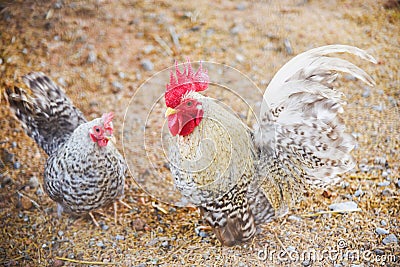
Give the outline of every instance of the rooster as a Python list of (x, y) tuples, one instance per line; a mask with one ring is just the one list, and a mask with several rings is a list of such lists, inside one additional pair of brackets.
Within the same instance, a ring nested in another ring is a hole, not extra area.
[(176, 62), (176, 78), (171, 70), (170, 83), (166, 85), (165, 100), (167, 108), (165, 115), (172, 140), (168, 152), (171, 170), (176, 188), (192, 203), (198, 207), (206, 222), (210, 224), (216, 236), (223, 245), (230, 246), (249, 240), (255, 235), (257, 225), (269, 222), (273, 218), (287, 214), (289, 210), (300, 198), (309, 185), (329, 182), (338, 174), (343, 173), (355, 167), (350, 152), (356, 143), (350, 134), (346, 133), (344, 124), (339, 116), (345, 104), (343, 94), (331, 87), (339, 72), (348, 73), (370, 85), (375, 83), (367, 73), (348, 61), (327, 55), (333, 53), (350, 53), (375, 63), (375, 59), (364, 51), (352, 46), (340, 45), (331, 45), (312, 49), (293, 58), (280, 69), (271, 81), (264, 94), (257, 125), (251, 130), (238, 118), (213, 99), (198, 93), (207, 89), (209, 81), (207, 70), (203, 70), (202, 65), (195, 73), (188, 60), (181, 73)]
[(113, 112), (106, 113), (101, 117), (88, 122), (80, 110), (76, 108), (60, 87), (40, 71), (23, 76), (23, 80), (32, 92), (32, 96), (28, 95), (26, 91), (17, 87), (6, 89), (6, 95), (11, 109), (22, 125), (27, 134), (46, 152), (49, 157), (46, 163), (44, 173), (44, 188), (50, 198), (58, 204), (58, 216), (63, 211), (78, 215), (89, 214), (98, 227), (98, 224), (93, 216), (92, 211), (111, 203), (123, 195), (126, 166), (124, 159), (112, 142), (113, 138)]

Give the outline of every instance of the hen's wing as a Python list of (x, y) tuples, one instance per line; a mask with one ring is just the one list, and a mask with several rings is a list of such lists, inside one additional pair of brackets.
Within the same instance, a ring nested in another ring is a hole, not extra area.
[(255, 182), (264, 193), (275, 209), (277, 215), (283, 215), (288, 211), (288, 207), (301, 195), (304, 182), (327, 181), (336, 175), (347, 171), (355, 165), (349, 152), (353, 149), (355, 143), (351, 135), (345, 133), (345, 126), (338, 114), (343, 112), (344, 99), (343, 94), (330, 87), (337, 76), (337, 72), (346, 72), (371, 85), (375, 83), (369, 75), (353, 64), (345, 60), (333, 57), (327, 57), (326, 54), (348, 52), (375, 63), (375, 59), (364, 51), (355, 47), (343, 45), (330, 45), (313, 49), (298, 55), (283, 66), (274, 77), (265, 92), (261, 109), (260, 122), (254, 134), (255, 144), (260, 152), (260, 161), (257, 167), (258, 181)]
[(32, 96), (28, 95), (25, 90), (14, 86), (13, 90), (9, 88), (5, 92), (12, 111), (21, 122), (23, 127), (27, 134), (37, 142), (45, 151), (50, 156), (70, 135), (79, 125), (86, 122), (86, 120), (80, 110), (75, 107), (60, 87), (56, 85), (53, 81), (44, 74), (40, 72), (34, 72), (23, 76), (23, 80), (32, 92)]

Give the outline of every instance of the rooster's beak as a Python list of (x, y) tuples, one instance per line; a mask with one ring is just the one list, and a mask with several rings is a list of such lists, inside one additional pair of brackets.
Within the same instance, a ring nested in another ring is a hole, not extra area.
[(110, 141), (111, 139), (112, 143), (116, 144), (116, 137), (115, 139), (114, 135), (109, 135), (111, 136), (106, 136), (105, 138)]
[(176, 112), (178, 111), (172, 108), (170, 108), (168, 107), (165, 113), (165, 117), (169, 117), (168, 116), (178, 113)]

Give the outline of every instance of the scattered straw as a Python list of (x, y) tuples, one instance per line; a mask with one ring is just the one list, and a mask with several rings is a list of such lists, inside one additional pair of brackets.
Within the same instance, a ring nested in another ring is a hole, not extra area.
[(108, 263), (102, 262), (89, 261), (79, 260), (72, 259), (61, 257), (55, 257), (56, 259), (69, 262), (82, 264), (89, 265), (117, 265), (117, 263), (112, 262)]
[(319, 216), (325, 214), (335, 214), (342, 213), (340, 214), (346, 213), (357, 212), (362, 210), (359, 208), (355, 209), (349, 210), (343, 210), (327, 211), (322, 211), (310, 214), (303, 214), (299, 216), (304, 217), (314, 217)]

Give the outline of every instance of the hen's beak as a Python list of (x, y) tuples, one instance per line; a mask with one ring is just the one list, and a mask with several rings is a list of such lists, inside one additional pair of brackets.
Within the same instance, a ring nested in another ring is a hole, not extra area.
[(111, 140), (115, 145), (116, 143), (116, 139), (114, 135), (109, 135), (111, 136), (105, 136), (106, 139), (110, 141)]
[(165, 113), (165, 117), (169, 117), (168, 116), (178, 113), (176, 112), (178, 111), (172, 108), (170, 108), (168, 107)]

